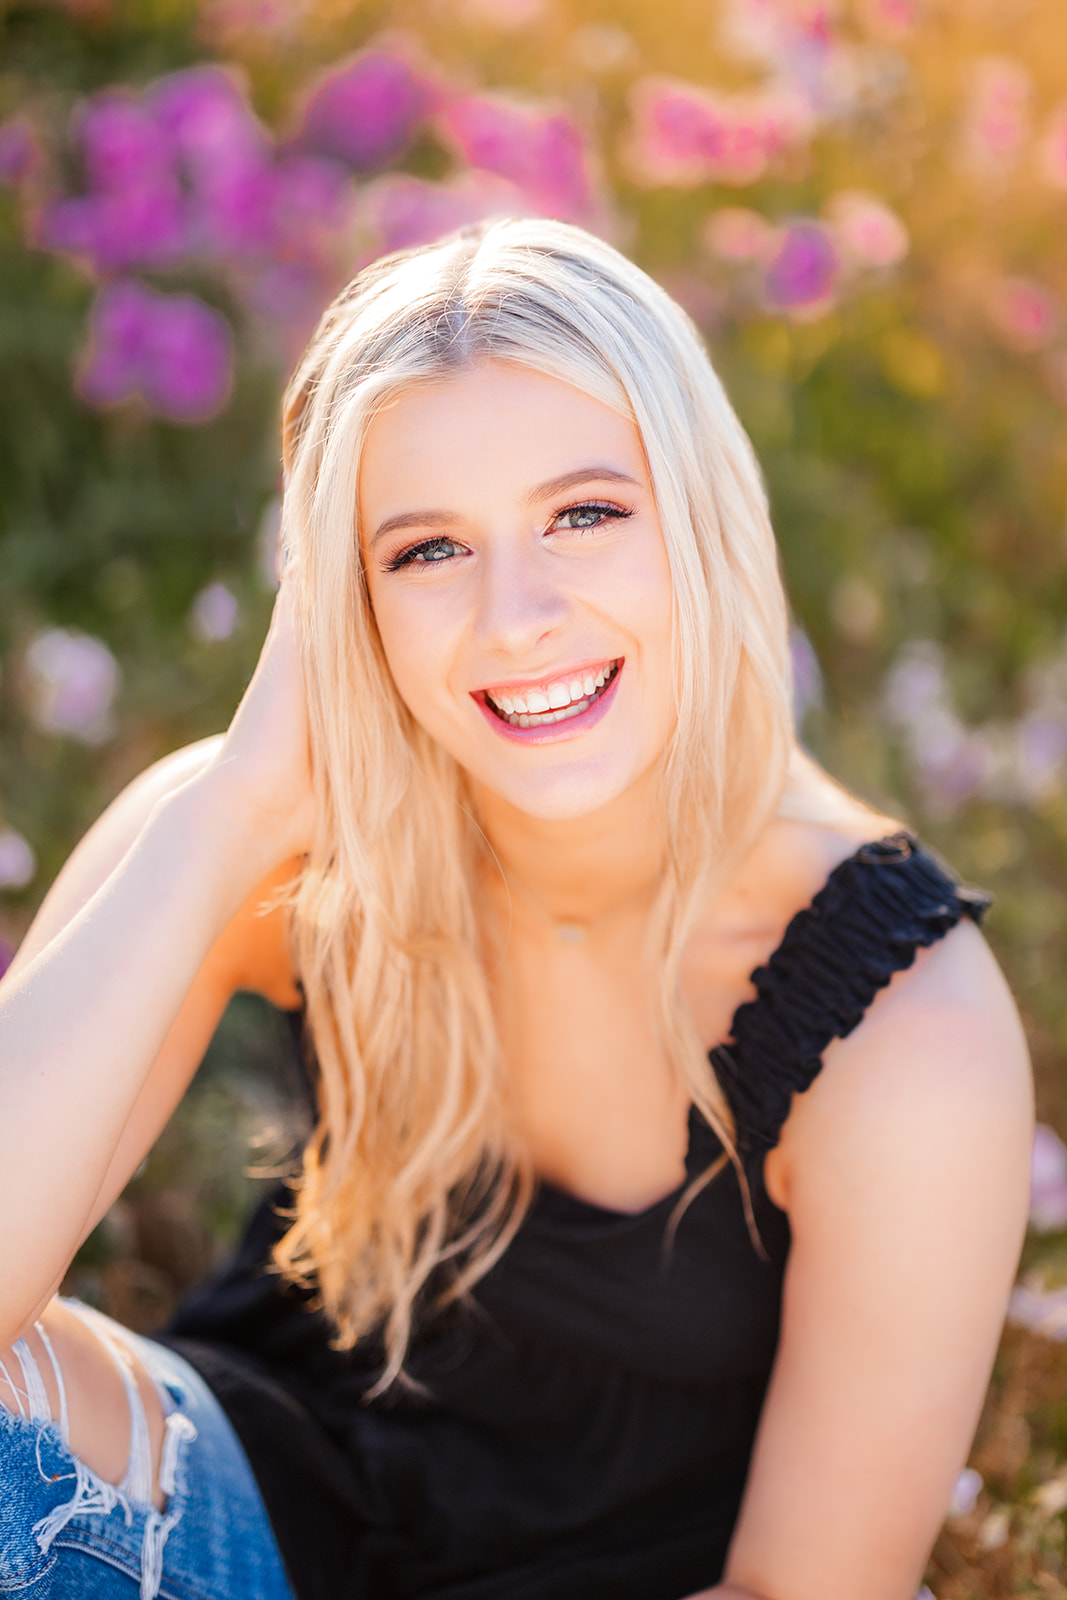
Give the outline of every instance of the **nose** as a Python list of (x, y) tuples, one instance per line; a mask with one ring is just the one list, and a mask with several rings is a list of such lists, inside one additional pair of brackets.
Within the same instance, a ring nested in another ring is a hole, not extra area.
[(478, 596), (477, 643), (487, 652), (519, 661), (534, 654), (538, 645), (563, 627), (570, 613), (569, 601), (553, 568), (552, 557), (540, 548), (501, 541), (483, 561)]

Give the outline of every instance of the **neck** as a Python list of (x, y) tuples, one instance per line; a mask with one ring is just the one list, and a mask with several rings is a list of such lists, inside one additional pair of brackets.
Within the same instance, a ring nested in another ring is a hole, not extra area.
[(483, 788), (475, 796), (481, 822), (492, 851), (488, 880), (498, 888), (507, 887), (514, 911), (525, 905), (556, 925), (592, 929), (630, 911), (647, 911), (663, 877), (663, 821), (657, 776), (650, 772), (608, 805), (591, 814), (564, 820), (537, 818), (520, 811)]

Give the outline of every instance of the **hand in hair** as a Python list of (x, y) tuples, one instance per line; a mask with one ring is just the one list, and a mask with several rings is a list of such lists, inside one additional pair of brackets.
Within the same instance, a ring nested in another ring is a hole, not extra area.
[(248, 843), (256, 855), (260, 873), (309, 850), (316, 825), (309, 750), (307, 707), (296, 622), (295, 588), (296, 574), (291, 564), (283, 577), (268, 632), (255, 671), (210, 767), (224, 784), (223, 792), (249, 830)]

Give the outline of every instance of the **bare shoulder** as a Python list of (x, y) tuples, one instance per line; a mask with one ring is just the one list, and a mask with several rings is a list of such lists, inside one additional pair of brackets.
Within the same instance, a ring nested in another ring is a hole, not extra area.
[[(777, 1201), (791, 1212), (801, 1196), (880, 1168), (903, 1181), (909, 1165), (927, 1158), (949, 1167), (984, 1164), (991, 1174), (1005, 1157), (1014, 1169), (1027, 1162), (1032, 1125), (1032, 1087), (1028, 1052), (1018, 1012), (999, 965), (979, 929), (966, 918), (933, 946), (918, 952), (913, 965), (895, 975), (886, 989), (878, 994), (855, 1031), (827, 1047), (820, 1074), (807, 1092), (796, 1096), (778, 1148), (768, 1162), (768, 1185)], [(826, 1179), (831, 1166), (838, 1180)]]
[[(19, 950), (13, 970), (28, 962), (76, 916), (121, 862), (158, 804), (204, 771), (216, 755), (223, 738), (220, 734), (173, 751), (135, 777), (116, 797), (79, 842), (49, 890)], [(278, 1005), (293, 1006), (299, 1003), (289, 951), (287, 919), (278, 897), (299, 868), (297, 862), (284, 863), (257, 887), (219, 939), (208, 960), (230, 988), (247, 988), (264, 994)]]

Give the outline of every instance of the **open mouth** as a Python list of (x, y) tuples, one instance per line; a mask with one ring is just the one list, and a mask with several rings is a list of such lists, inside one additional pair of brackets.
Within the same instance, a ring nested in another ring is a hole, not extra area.
[(557, 680), (546, 688), (509, 694), (505, 691), (483, 692), (484, 704), (498, 719), (514, 728), (545, 727), (580, 716), (605, 694), (619, 671), (621, 660), (612, 660), (593, 673)]

